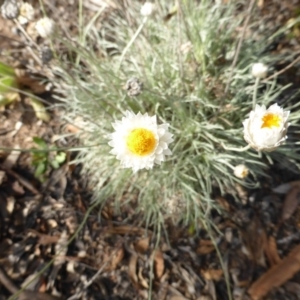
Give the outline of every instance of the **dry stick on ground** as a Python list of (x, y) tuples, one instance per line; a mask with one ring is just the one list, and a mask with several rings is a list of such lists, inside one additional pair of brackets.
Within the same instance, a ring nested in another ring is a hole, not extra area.
[(289, 279), (296, 273), (300, 270), (300, 245), (297, 245), (290, 253), (290, 254), (279, 263), (270, 269), (257, 280), (252, 284), (248, 291), (248, 292), (253, 300), (257, 300), (262, 298), (264, 296), (273, 288), (278, 287), (285, 283)]
[[(22, 292), (19, 297), (19, 300), (29, 300), (33, 299), (38, 300), (57, 300), (61, 299), (54, 296), (43, 293), (31, 291), (25, 291), (27, 290), (23, 291)], [(0, 282), (7, 290), (13, 294), (17, 293), (20, 290), (14, 284), (6, 275), (2, 269), (0, 269)]]
[(17, 179), (21, 185), (22, 185), (34, 194), (36, 195), (40, 195), (39, 191), (27, 180), (12, 170), (10, 169), (4, 168), (2, 167), (1, 169)]

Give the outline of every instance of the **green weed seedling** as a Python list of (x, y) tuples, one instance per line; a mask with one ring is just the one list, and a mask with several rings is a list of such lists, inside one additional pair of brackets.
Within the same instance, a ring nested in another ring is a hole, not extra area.
[(40, 180), (45, 181), (46, 173), (51, 166), (54, 169), (58, 169), (63, 162), (64, 164), (66, 157), (66, 153), (64, 152), (58, 152), (54, 155), (51, 155), (51, 151), (55, 150), (53, 148), (49, 148), (46, 142), (41, 138), (37, 137), (33, 137), (33, 141), (37, 146), (39, 151), (34, 151), (32, 154), (32, 165), (36, 168), (35, 171), (34, 176)]

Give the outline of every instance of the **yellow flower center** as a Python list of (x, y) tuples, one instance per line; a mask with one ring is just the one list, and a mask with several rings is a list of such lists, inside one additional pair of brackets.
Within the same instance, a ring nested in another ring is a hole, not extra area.
[(272, 113), (268, 113), (264, 115), (262, 119), (263, 123), (261, 127), (261, 128), (265, 128), (280, 127), (280, 125), (282, 118), (278, 115)]
[(127, 137), (126, 142), (128, 149), (133, 153), (139, 156), (143, 156), (147, 155), (153, 151), (156, 145), (156, 140), (154, 135), (152, 131), (142, 128), (138, 128), (133, 130), (132, 130)]

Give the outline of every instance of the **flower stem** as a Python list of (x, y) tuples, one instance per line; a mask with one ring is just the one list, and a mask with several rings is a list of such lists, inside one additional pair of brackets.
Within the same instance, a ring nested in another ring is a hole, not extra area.
[(137, 30), (134, 35), (124, 49), (121, 55), (121, 56), (118, 69), (119, 70), (120, 68), (125, 55), (138, 36), (145, 24), (147, 20), (147, 17), (145, 17), (142, 22), (138, 29)]
[(261, 78), (256, 78), (254, 86), (253, 99), (253, 110), (254, 110), (256, 105), (257, 99), (257, 92), (260, 79)]

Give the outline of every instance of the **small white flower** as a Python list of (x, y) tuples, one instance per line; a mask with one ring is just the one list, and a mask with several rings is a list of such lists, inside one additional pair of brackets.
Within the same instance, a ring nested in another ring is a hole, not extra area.
[(45, 17), (37, 21), (37, 22), (35, 26), (36, 30), (41, 37), (46, 38), (50, 36), (53, 33), (55, 25), (53, 20), (47, 17)]
[(3, 0), (5, 1), (0, 1), (3, 4), (0, 4), (1, 10), (1, 14), (3, 18), (7, 19), (12, 20), (17, 18), (19, 14), (19, 9), (18, 4), (16, 0)]
[(235, 166), (234, 171), (234, 175), (239, 178), (243, 179), (248, 176), (249, 172), (249, 170), (244, 164), (240, 164), (240, 165)]
[(141, 8), (140, 12), (142, 16), (148, 16), (152, 14), (154, 6), (153, 3), (149, 2), (145, 2), (143, 6)]
[(165, 160), (165, 156), (173, 154), (167, 146), (173, 141), (172, 135), (168, 130), (169, 124), (157, 125), (156, 116), (149, 117), (147, 113), (143, 114), (139, 113), (137, 114), (127, 111), (121, 121), (117, 121), (111, 124), (115, 130), (115, 132), (109, 135), (110, 140), (109, 144), (113, 149), (109, 152), (115, 155), (117, 159), (121, 161), (122, 168), (132, 168), (134, 172), (135, 172), (141, 169), (153, 169), (154, 163), (159, 164)]
[(283, 109), (276, 104), (274, 104), (267, 109), (263, 106), (256, 105), (255, 110), (251, 112), (249, 118), (243, 122), (244, 130), (244, 138), (248, 143), (251, 147), (258, 151), (265, 151), (269, 152), (275, 150), (279, 146), (284, 143), (287, 138), (286, 134), (289, 123), (287, 122), (290, 111), (283, 111)]
[(18, 20), (20, 24), (24, 25), (33, 20), (34, 18), (34, 9), (32, 5), (26, 2), (22, 2), (20, 5), (19, 9), (19, 13)]
[(254, 78), (259, 78), (261, 79), (266, 77), (267, 75), (268, 68), (265, 64), (261, 63), (256, 63), (254, 64), (253, 64), (251, 72), (252, 76), (256, 77)]

